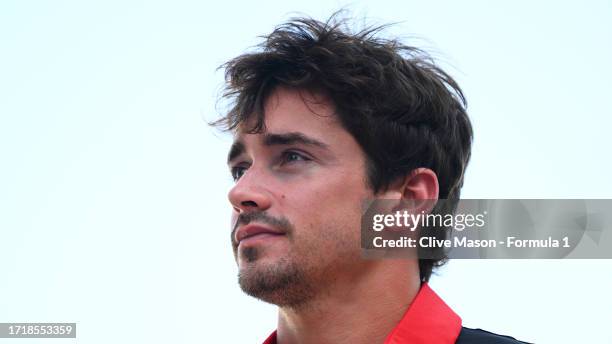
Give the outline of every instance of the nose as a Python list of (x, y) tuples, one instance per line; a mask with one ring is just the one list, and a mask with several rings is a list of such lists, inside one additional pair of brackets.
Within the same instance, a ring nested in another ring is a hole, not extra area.
[(259, 173), (252, 167), (245, 173), (244, 173), (228, 193), (229, 200), (236, 212), (240, 213), (258, 211), (266, 211), (271, 205), (271, 198), (269, 192), (265, 186), (264, 176)]

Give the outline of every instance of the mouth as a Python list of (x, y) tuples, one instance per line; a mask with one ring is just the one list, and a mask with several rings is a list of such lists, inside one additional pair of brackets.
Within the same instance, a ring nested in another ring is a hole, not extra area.
[(261, 242), (278, 239), (285, 236), (285, 233), (279, 231), (265, 226), (257, 225), (248, 225), (243, 227), (242, 227), (236, 231), (235, 238), (237, 245), (241, 246), (246, 245), (254, 245)]

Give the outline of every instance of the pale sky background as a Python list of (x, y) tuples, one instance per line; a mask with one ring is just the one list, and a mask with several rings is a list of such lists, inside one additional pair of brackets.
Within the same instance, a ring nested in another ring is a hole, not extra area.
[[(0, 322), (77, 322), (78, 343), (259, 343), (276, 327), (276, 308), (243, 295), (236, 283), (236, 270), (228, 238), (230, 209), (226, 194), (232, 184), (224, 160), (231, 138), (208, 128), (205, 121), (216, 117), (215, 101), (224, 79), (216, 67), (258, 42), (257, 38), (298, 11), (321, 19), (347, 4), (357, 17), (368, 16), (371, 23), (402, 22), (388, 31), (432, 52), (465, 90), (475, 131), (474, 148), (463, 191), (464, 198), (612, 198), (611, 159), (612, 4), (608, 1), (377, 1), (366, 2), (316, 1), (205, 2), (201, 1), (29, 1), (3, 0), (0, 9)], [(492, 261), (453, 261), (432, 279), (432, 286), (463, 319), (465, 324), (537, 343), (612, 343), (612, 260)], [(0, 339), (0, 343), (41, 343), (45, 340)], [(72, 339), (53, 339), (48, 342), (76, 342)]]

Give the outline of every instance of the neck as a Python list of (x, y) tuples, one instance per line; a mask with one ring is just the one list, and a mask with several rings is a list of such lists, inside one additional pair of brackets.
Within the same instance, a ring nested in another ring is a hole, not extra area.
[(368, 272), (361, 271), (358, 275), (336, 277), (333, 284), (320, 291), (314, 300), (298, 308), (279, 307), (279, 318), (276, 341), (280, 344), (339, 343), (383, 343), (387, 336), (399, 322), (420, 289), (418, 262), (413, 260), (386, 260), (372, 262), (366, 268)]

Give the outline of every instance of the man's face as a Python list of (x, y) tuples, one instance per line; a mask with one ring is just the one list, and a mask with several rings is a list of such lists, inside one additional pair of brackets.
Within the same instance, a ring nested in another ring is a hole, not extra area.
[(265, 301), (282, 306), (297, 306), (310, 300), (321, 290), (332, 283), (359, 275), (362, 271), (360, 255), (360, 222), (362, 201), (373, 196), (367, 184), (364, 153), (355, 140), (339, 123), (332, 104), (323, 96), (279, 87), (268, 99), (265, 105), (265, 131), (257, 134), (247, 134), (238, 130), (228, 161), (236, 182), (228, 195), (233, 207), (232, 218), (232, 241), (234, 253), (239, 269), (239, 283), (244, 291)]

